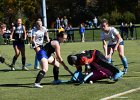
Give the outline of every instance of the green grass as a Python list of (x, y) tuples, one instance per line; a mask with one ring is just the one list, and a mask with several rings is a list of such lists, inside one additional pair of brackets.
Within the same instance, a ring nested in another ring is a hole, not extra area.
[[(20, 68), (21, 64), (21, 57), (19, 57), (17, 62), (20, 63), (20, 64), (15, 65), (18, 70), (19, 71), (9, 71), (10, 68), (8, 67), (4, 64), (0, 64), (0, 100), (98, 100), (102, 98), (106, 97), (132, 89), (140, 87), (140, 40), (136, 40), (132, 41), (128, 40), (129, 41), (125, 41), (125, 54), (128, 60), (129, 64), (129, 68), (128, 73), (124, 75), (122, 79), (115, 83), (107, 79), (101, 80), (93, 84), (84, 84), (80, 85), (68, 84), (52, 85), (51, 82), (53, 81), (52, 66), (49, 66), (49, 69), (45, 76), (41, 82), (44, 87), (41, 89), (32, 88), (36, 76), (38, 72), (33, 70), (34, 57), (35, 53), (32, 48), (31, 50), (27, 44), (26, 46), (26, 53), (27, 63), (33, 64), (31, 65), (33, 66), (29, 66), (30, 71), (21, 71)], [(62, 58), (63, 56), (65, 62), (67, 63), (66, 58), (69, 54), (76, 53), (86, 49), (97, 49), (103, 52), (101, 40), (97, 42), (87, 42), (83, 43), (79, 42), (75, 43), (67, 43), (61, 44), (62, 48), (61, 50), (62, 52)], [(1, 45), (0, 48), (0, 54), (4, 55), (6, 57), (6, 61), (10, 63), (12, 58), (14, 54), (14, 51), (12, 45)], [(123, 100), (123, 97), (128, 100), (139, 100), (140, 98), (140, 91), (137, 91), (132, 93), (121, 96), (122, 98), (116, 98), (113, 100)], [(69, 80), (70, 78), (69, 73), (64, 70), (62, 66), (60, 68), (60, 77), (58, 77), (62, 80)], [(114, 65), (115, 65), (119, 68), (123, 67), (117, 52), (115, 52), (113, 56)], [(70, 70), (74, 72), (75, 68), (69, 66)]]

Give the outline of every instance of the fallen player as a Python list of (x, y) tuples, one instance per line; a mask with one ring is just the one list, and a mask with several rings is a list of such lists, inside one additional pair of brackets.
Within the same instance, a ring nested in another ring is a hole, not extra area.
[[(75, 77), (72, 77), (72, 81), (76, 82), (78, 80), (75, 78), (78, 78), (79, 82), (87, 82), (99, 80), (103, 79), (108, 78), (112, 80), (116, 81), (123, 76), (124, 73), (116, 67), (113, 65), (108, 63), (107, 60), (103, 54), (98, 50), (86, 50), (78, 54), (73, 55), (69, 55), (67, 58), (68, 63), (73, 66), (75, 66), (77, 70), (74, 74)], [(82, 68), (83, 64), (85, 67), (85, 75), (82, 74)]]

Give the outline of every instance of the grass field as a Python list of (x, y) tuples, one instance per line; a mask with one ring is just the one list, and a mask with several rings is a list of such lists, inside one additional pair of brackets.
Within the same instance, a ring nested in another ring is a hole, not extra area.
[[(32, 87), (35, 80), (35, 78), (38, 72), (33, 70), (34, 57), (35, 53), (32, 48), (31, 50), (27, 44), (26, 46), (26, 52), (27, 62), (28, 64), (32, 64), (32, 66), (26, 66), (31, 70), (29, 71), (21, 71), (21, 59), (19, 56), (16, 66), (17, 71), (11, 71), (9, 70), (10, 68), (4, 64), (0, 64), (0, 100), (99, 100), (103, 98), (111, 96), (119, 93), (126, 92), (132, 89), (136, 89), (135, 90), (134, 92), (127, 93), (123, 95), (115, 97), (115, 98), (111, 100), (139, 100), (140, 98), (140, 67), (140, 40), (127, 40), (129, 41), (125, 41), (125, 54), (128, 60), (129, 64), (129, 68), (128, 73), (124, 75), (122, 79), (115, 83), (107, 79), (101, 80), (96, 82), (92, 84), (80, 84), (82, 85), (68, 84), (52, 85), (51, 82), (53, 81), (52, 66), (49, 66), (49, 70), (41, 82), (43, 86), (43, 88), (41, 89), (37, 89)], [(65, 43), (61, 45), (62, 47), (61, 52), (62, 50), (62, 58), (63, 56), (65, 62), (67, 63), (66, 58), (68, 55), (74, 53), (79, 52), (86, 49), (95, 49), (95, 48), (103, 52), (101, 40), (97, 42), (91, 42), (79, 43), (81, 42), (73, 43)], [(6, 61), (10, 63), (12, 58), (14, 54), (14, 51), (12, 45), (1, 45), (0, 48), (0, 54), (2, 54), (6, 59)], [(71, 77), (68, 72), (65, 71), (61, 65), (60, 70), (60, 77), (58, 77), (62, 80), (70, 80)], [(113, 64), (117, 66), (117, 67), (121, 69), (123, 67), (116, 51), (113, 56)], [(75, 68), (69, 66), (70, 70), (74, 72)]]

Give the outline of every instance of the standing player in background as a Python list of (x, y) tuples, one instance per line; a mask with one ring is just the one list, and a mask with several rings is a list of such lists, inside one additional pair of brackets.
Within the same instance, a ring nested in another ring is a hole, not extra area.
[[(36, 22), (36, 27), (33, 29), (32, 34), (32, 39), (34, 42), (35, 43), (41, 47), (39, 48), (42, 48), (44, 40), (44, 35), (46, 38), (47, 42), (51, 41), (49, 39), (49, 35), (47, 31), (49, 30), (47, 29), (46, 28), (42, 26), (42, 22), (39, 18)], [(34, 68), (35, 69), (39, 69), (39, 61), (38, 61), (36, 56), (35, 55)]]
[(132, 22), (130, 22), (129, 27), (130, 32), (131, 40), (134, 40), (134, 38), (135, 26)]
[(20, 54), (21, 52), (22, 62), (22, 70), (28, 70), (25, 65), (26, 60), (25, 53), (25, 41), (27, 36), (25, 27), (26, 26), (22, 25), (22, 19), (20, 18), (17, 19), (17, 24), (16, 25), (12, 27), (11, 36), (10, 34), (10, 39), (13, 40), (13, 47), (15, 51), (15, 54), (13, 58), (12, 64), (10, 65), (11, 69), (11, 70), (15, 70), (15, 65), (16, 61)]
[(32, 39), (32, 29), (30, 27), (29, 30), (27, 32), (27, 40), (28, 38), (27, 42), (28, 40), (28, 45), (31, 45)]
[[(111, 63), (112, 59), (111, 58), (113, 53), (118, 50), (119, 56), (122, 62), (124, 67), (123, 71), (125, 72), (123, 73), (126, 73), (128, 68), (128, 63), (126, 58), (124, 54), (124, 42), (120, 35), (118, 30), (116, 28), (109, 26), (109, 24), (107, 20), (105, 19), (104, 18), (101, 22), (101, 27), (102, 31), (101, 33), (101, 37), (103, 44), (103, 48), (105, 53), (105, 57), (107, 58), (109, 63)], [(106, 40), (108, 40), (108, 45), (106, 41)]]

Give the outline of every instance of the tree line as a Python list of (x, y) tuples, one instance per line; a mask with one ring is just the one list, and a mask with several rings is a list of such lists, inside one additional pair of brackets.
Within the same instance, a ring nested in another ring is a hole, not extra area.
[[(92, 20), (96, 15), (99, 20), (103, 18), (107, 18), (111, 24), (119, 24), (122, 22), (128, 22), (139, 23), (140, 21), (140, 0), (46, 0), (46, 4), (47, 16), (48, 27), (51, 27), (51, 23), (52, 23), (57, 19), (55, 18), (60, 17), (67, 16), (68, 19), (70, 23), (71, 23), (75, 26), (79, 25), (79, 23), (84, 22), (87, 20)], [(17, 19), (18, 17), (22, 17), (23, 19), (23, 23), (24, 23), (29, 27), (34, 24), (35, 20), (37, 20), (37, 18), (42, 18), (41, 9), (41, 0), (0, 0), (0, 21), (3, 22), (4, 22), (10, 26), (10, 22), (11, 23)]]

